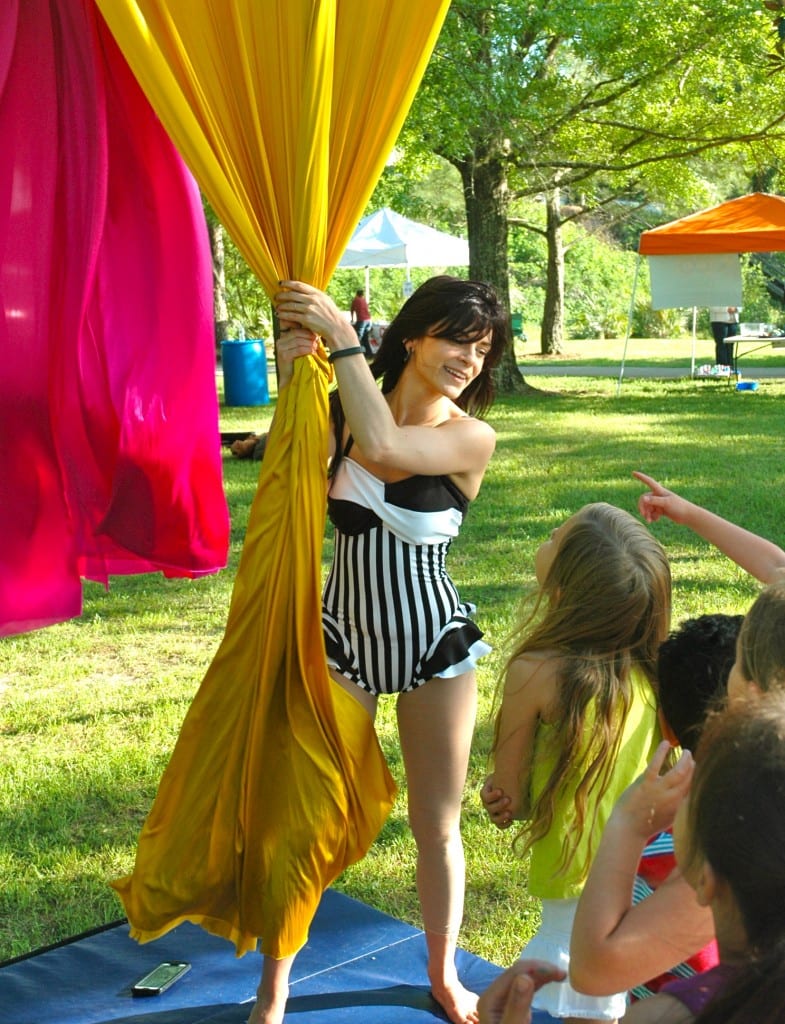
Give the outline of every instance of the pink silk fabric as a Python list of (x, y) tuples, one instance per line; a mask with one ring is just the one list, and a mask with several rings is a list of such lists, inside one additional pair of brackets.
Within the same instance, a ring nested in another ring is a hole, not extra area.
[(221, 475), (209, 240), (198, 190), (138, 86), (91, 0), (4, 0), (0, 9), (0, 294), (5, 315), (0, 324), (0, 553), (0, 636), (44, 626), (79, 615), (82, 601), (81, 576), (108, 584), (108, 576), (161, 570), (168, 576), (195, 577), (226, 565), (229, 525)]

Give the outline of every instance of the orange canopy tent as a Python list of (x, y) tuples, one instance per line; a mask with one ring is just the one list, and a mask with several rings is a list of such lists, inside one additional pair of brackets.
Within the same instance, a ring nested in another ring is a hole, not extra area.
[[(742, 305), (740, 264), (738, 258), (740, 253), (785, 251), (785, 198), (765, 193), (753, 193), (642, 232), (639, 242), (639, 255), (648, 257), (651, 282), (652, 306), (656, 309), (684, 306)], [(618, 385), (620, 389), (624, 371), (640, 261), (636, 265), (628, 323)], [(692, 368), (694, 374), (695, 350), (695, 315), (694, 311)]]
[(785, 198), (771, 194), (753, 193), (665, 224), (642, 233), (639, 242), (639, 254), (646, 255), (708, 254), (785, 251)]

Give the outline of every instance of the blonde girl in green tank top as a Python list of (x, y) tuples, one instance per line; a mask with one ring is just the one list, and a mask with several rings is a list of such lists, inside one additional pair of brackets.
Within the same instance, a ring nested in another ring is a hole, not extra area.
[[(670, 628), (671, 574), (665, 550), (631, 514), (603, 502), (587, 505), (556, 529), (534, 556), (538, 585), (531, 612), (521, 622), (503, 677), (492, 752), (493, 768), (480, 793), (490, 818), (501, 829), (522, 822), (514, 843), (522, 854), (531, 852), (528, 891), (543, 900), (542, 925), (524, 954), (569, 967), (569, 939), (575, 908), (605, 823), (618, 796), (645, 769), (661, 739), (657, 720), (656, 675), (657, 650)], [(535, 998), (535, 1007), (568, 1021), (614, 1021), (625, 1012), (626, 992), (607, 997), (588, 997), (574, 991), (566, 981), (543, 988)]]

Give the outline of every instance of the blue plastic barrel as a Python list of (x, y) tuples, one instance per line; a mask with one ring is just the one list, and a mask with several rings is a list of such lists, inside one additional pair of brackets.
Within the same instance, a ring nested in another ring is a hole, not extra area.
[(221, 342), (221, 352), (224, 386), (224, 401), (226, 406), (257, 406), (269, 404), (269, 392), (266, 354), (263, 339), (251, 339), (235, 340), (231, 339)]

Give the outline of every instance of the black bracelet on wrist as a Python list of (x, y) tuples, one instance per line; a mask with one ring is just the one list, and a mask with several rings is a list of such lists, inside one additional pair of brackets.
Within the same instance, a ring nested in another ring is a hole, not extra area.
[(365, 349), (360, 345), (350, 347), (329, 352), (328, 358), (328, 362), (332, 363), (336, 360), (340, 358), (361, 354), (364, 354)]

